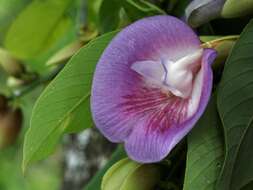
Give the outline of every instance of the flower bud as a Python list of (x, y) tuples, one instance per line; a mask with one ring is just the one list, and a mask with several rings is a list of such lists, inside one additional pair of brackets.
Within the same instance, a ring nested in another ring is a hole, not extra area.
[(5, 112), (0, 113), (0, 149), (7, 147), (9, 145), (13, 144), (16, 140), (21, 129), (22, 123), (22, 114), (21, 109), (14, 109), (9, 107)]
[(159, 180), (160, 176), (159, 170), (157, 165), (151, 164), (140, 164), (130, 160), (131, 159), (125, 158), (127, 159), (123, 159), (112, 166), (106, 173), (103, 178), (102, 184), (101, 187), (102, 190), (136, 190), (150, 190), (154, 189), (155, 186)]
[(185, 11), (186, 19), (189, 24), (193, 27), (197, 27), (210, 21), (216, 18), (220, 17), (220, 14), (225, 1), (226, 0), (193, 0), (187, 7)]
[(248, 15), (253, 14), (253, 1), (251, 0), (240, 0), (242, 1), (234, 0), (193, 0), (187, 7), (185, 11), (185, 14), (187, 22), (193, 27), (199, 27), (199, 26), (208, 22), (214, 19), (222, 17), (225, 18), (233, 18), (240, 17)]
[(15, 77), (10, 76), (10, 77), (7, 78), (7, 86), (14, 89), (15, 88), (17, 88), (25, 84), (27, 82), (25, 81)]

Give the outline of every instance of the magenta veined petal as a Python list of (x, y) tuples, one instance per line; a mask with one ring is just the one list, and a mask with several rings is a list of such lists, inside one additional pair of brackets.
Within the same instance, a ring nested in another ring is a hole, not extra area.
[(170, 16), (156, 16), (143, 19), (136, 22), (122, 30), (111, 42), (105, 50), (98, 63), (96, 69), (94, 76), (91, 97), (91, 107), (94, 121), (96, 126), (107, 138), (113, 142), (121, 142), (125, 144), (125, 148), (130, 158), (143, 163), (157, 162), (163, 159), (172, 149), (192, 128), (203, 112), (208, 102), (211, 93), (212, 85), (212, 75), (211, 64), (216, 56), (216, 52), (211, 49), (201, 49), (199, 40), (195, 33), (184, 23), (178, 19)]

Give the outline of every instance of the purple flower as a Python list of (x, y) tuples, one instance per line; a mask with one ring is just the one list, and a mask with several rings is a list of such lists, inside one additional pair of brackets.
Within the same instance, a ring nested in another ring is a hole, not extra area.
[(155, 16), (140, 20), (127, 27), (118, 34), (112, 41), (106, 49), (100, 59), (95, 72), (92, 90), (91, 101), (91, 106), (94, 120), (97, 127), (107, 138), (113, 142), (123, 142), (129, 157), (136, 161), (146, 163), (161, 161), (172, 149), (193, 127), (203, 112), (208, 102), (212, 87), (212, 75), (211, 64), (216, 56), (216, 52), (211, 49), (202, 49), (198, 38), (194, 32), (184, 23), (178, 19), (170, 16)]

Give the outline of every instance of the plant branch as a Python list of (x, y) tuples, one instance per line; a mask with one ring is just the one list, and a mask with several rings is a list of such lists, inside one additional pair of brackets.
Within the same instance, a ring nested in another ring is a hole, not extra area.
[(37, 78), (26, 86), (24, 88), (20, 89), (14, 91), (13, 95), (12, 95), (7, 99), (9, 100), (13, 100), (21, 97), (25, 95), (33, 90), (39, 86), (44, 84), (54, 79), (59, 72), (61, 71), (62, 67), (63, 66), (60, 66), (56, 68), (56, 69), (44, 76), (40, 77)]

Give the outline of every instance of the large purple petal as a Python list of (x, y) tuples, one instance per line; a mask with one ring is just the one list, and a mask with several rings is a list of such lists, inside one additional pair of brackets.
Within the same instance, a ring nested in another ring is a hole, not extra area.
[(139, 77), (138, 74), (131, 69), (131, 65), (136, 61), (149, 60), (156, 60), (161, 58), (161, 56), (168, 57), (172, 60), (176, 60), (181, 57), (198, 48), (200, 43), (198, 38), (190, 28), (183, 22), (173, 17), (167, 16), (157, 16), (153, 17), (147, 18), (138, 21), (126, 28), (115, 37), (104, 52), (97, 66), (94, 77), (92, 89), (91, 104), (93, 116), (96, 125), (106, 137), (115, 142), (121, 142), (128, 136), (137, 121), (128, 114), (121, 112), (119, 105), (122, 104), (122, 98), (130, 93), (129, 92), (138, 90), (142, 82)]
[(152, 117), (149, 115), (141, 120), (134, 129), (129, 137), (126, 141), (125, 147), (128, 154), (132, 159), (144, 163), (155, 162), (159, 161), (164, 158), (181, 139), (191, 130), (197, 121), (204, 111), (209, 99), (211, 93), (212, 85), (212, 75), (211, 64), (216, 56), (216, 51), (207, 48), (204, 52), (202, 59), (202, 70), (200, 74), (200, 86), (196, 87), (201, 89), (201, 95), (197, 110), (192, 116), (183, 122), (178, 124), (170, 125), (170, 129), (162, 130), (166, 124), (161, 118), (157, 123), (154, 123), (156, 130), (149, 130), (153, 126), (147, 128), (150, 124)]
[[(213, 50), (205, 50), (201, 61), (199, 60), (201, 67), (201, 74), (198, 78), (195, 91), (190, 99), (184, 99), (162, 92), (160, 88), (148, 85), (139, 73), (132, 69), (132, 64), (137, 63), (141, 64), (144, 61), (150, 61), (152, 67), (162, 59), (176, 61), (200, 49), (200, 43), (198, 38), (190, 28), (184, 23), (176, 18), (168, 16), (155, 16), (138, 21), (126, 28), (115, 37), (106, 49), (101, 57), (96, 69), (93, 82), (91, 98), (91, 106), (94, 120), (97, 127), (107, 138), (114, 142), (125, 142), (127, 151), (130, 157), (141, 162), (151, 162), (158, 161), (167, 155), (177, 142), (181, 140), (189, 131), (200, 116), (206, 105), (210, 94), (212, 81), (212, 75), (208, 59), (214, 56)], [(149, 74), (145, 70), (145, 75)]]

